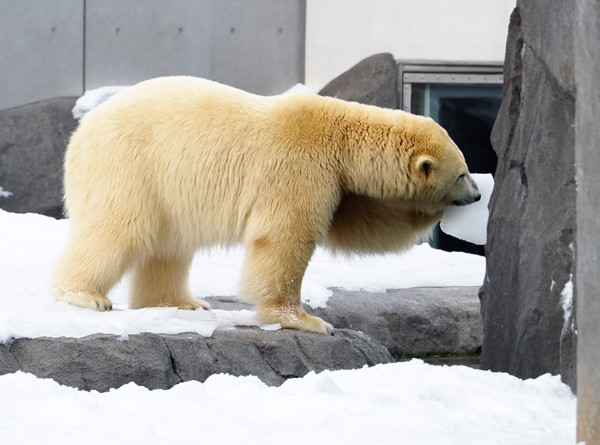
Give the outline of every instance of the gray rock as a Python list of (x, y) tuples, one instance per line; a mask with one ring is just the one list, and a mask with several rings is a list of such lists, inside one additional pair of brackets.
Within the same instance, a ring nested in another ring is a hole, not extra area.
[(362, 332), (385, 347), (397, 359), (415, 357), (477, 355), (481, 347), (483, 335), (480, 314), (480, 307), (476, 287), (447, 287), (445, 288), (421, 288), (389, 290), (385, 293), (352, 292), (335, 289), (325, 308), (312, 311), (328, 321), (338, 328), (346, 328)]
[(518, 5), (519, 13), (521, 17), (521, 34), (526, 45), (544, 65), (548, 71), (549, 77), (555, 79), (560, 88), (571, 92), (575, 91), (574, 62), (574, 48), (573, 29), (575, 0), (565, 0), (552, 4), (550, 8), (548, 3), (543, 0), (519, 0)]
[(363, 60), (328, 83), (318, 94), (366, 104), (394, 109), (398, 107), (397, 78), (398, 69), (394, 56), (388, 52), (371, 56)]
[(77, 124), (70, 113), (76, 98), (56, 98), (19, 107), (0, 110), (0, 187), (12, 194), (7, 197), (0, 196), (0, 208), (8, 211), (20, 213), (32, 212), (60, 218), (63, 212), (62, 195), (63, 157), (70, 136)]
[(519, 2), (511, 18), (506, 55), (504, 97), (492, 134), (492, 142), (498, 158), (494, 192), (491, 199), (486, 250), (487, 264), (486, 278), (480, 292), (484, 332), (481, 365), (484, 369), (508, 372), (522, 378), (531, 378), (546, 373), (560, 374), (573, 388), (575, 380), (575, 335), (571, 325), (575, 320), (566, 320), (561, 304), (561, 293), (571, 279), (574, 269), (575, 202), (576, 194), (574, 159), (574, 111), (575, 101), (572, 41), (573, 0), (558, 2), (549, 8), (540, 0)]
[(19, 366), (17, 362), (10, 352), (8, 347), (0, 343), (0, 375), (2, 375), (15, 372), (19, 370)]
[[(416, 357), (424, 358), (436, 356), (446, 357), (455, 356), (476, 356), (480, 352), (483, 335), (477, 287), (442, 287), (430, 288), (395, 289), (377, 293), (365, 292), (353, 292), (340, 289), (332, 289), (333, 294), (329, 299), (325, 308), (314, 309), (306, 308), (310, 313), (321, 317), (333, 324), (335, 328), (362, 332), (379, 344), (383, 345), (396, 359), (402, 359)], [(213, 308), (229, 310), (251, 309), (250, 305), (240, 302), (234, 298), (207, 298)]]
[(51, 378), (64, 385), (76, 387), (85, 390), (105, 391), (119, 387), (129, 382), (134, 382), (152, 389), (167, 389), (180, 381), (173, 371), (169, 351), (165, 343), (159, 336), (150, 334), (133, 335), (125, 339), (114, 336), (96, 334), (82, 338), (40, 338), (28, 339), (24, 338), (15, 340), (9, 349), (17, 361), (22, 371), (31, 373), (41, 378)]
[(180, 382), (193, 380), (204, 381), (212, 374), (225, 373), (237, 376), (256, 375), (268, 385), (279, 385), (289, 378), (300, 377), (311, 371), (320, 371), (324, 369), (350, 369), (380, 363), (388, 363), (393, 360), (385, 348), (377, 344), (366, 336), (343, 330), (337, 330), (330, 336), (289, 330), (263, 331), (256, 328), (216, 331), (212, 337), (206, 338), (194, 333), (171, 335), (144, 334), (132, 335), (125, 339), (112, 335), (98, 334), (79, 339), (71, 338), (54, 338), (18, 339), (13, 342), (7, 355), (5, 346), (0, 346), (0, 373), (21, 370), (43, 378), (51, 378), (62, 384), (86, 390), (106, 391), (133, 382), (151, 389), (167, 389)]

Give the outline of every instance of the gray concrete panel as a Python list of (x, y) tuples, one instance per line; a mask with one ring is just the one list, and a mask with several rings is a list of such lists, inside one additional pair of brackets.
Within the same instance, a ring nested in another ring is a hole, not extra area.
[(215, 80), (259, 94), (276, 94), (284, 91), (295, 84), (304, 81), (305, 4), (305, 0), (256, 0), (251, 2), (243, 0), (214, 1), (213, 28), (212, 32), (213, 42), (213, 76)]
[(166, 75), (192, 75), (209, 77), (211, 72), (211, 21), (212, 0), (86, 0), (86, 58), (85, 62), (86, 82), (86, 90), (108, 85), (130, 85), (149, 78)]
[(575, 67), (577, 95), (575, 129), (575, 155), (577, 170), (577, 264), (576, 275), (577, 297), (577, 328), (578, 332), (577, 347), (577, 440), (591, 445), (600, 443), (600, 277), (598, 270), (600, 259), (600, 182), (600, 129), (598, 125), (598, 117), (600, 113), (600, 82), (598, 75), (600, 68), (600, 3), (586, 0), (575, 0)]
[(84, 90), (110, 85), (130, 85), (149, 78), (166, 75), (193, 75), (212, 79), (261, 94), (277, 94), (304, 79), (304, 53), (306, 0), (56, 0), (0, 0), (0, 99), (0, 109), (7, 108), (58, 96), (79, 96)]
[(83, 2), (79, 0), (54, 0), (50, 1), (28, 0), (0, 0), (0, 67), (0, 109), (8, 108), (43, 99), (61, 96), (76, 96), (82, 93), (83, 27)]

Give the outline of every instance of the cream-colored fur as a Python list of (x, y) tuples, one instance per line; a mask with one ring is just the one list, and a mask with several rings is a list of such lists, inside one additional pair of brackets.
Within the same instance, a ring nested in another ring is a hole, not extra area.
[(441, 218), (443, 208), (452, 201), (474, 195), (477, 190), (458, 191), (459, 176), (468, 171), (462, 155), (443, 129), (428, 118), (309, 94), (263, 97), (193, 77), (168, 77), (147, 81), (123, 91), (87, 114), (70, 140), (65, 162), (65, 204), (72, 228), (68, 244), (55, 270), (54, 283), (57, 298), (79, 306), (108, 311), (112, 305), (106, 294), (128, 269), (133, 271), (130, 307), (173, 306), (187, 309), (208, 308), (208, 304), (193, 297), (187, 286), (189, 266), (197, 248), (243, 242), (248, 250), (242, 278), (243, 297), (256, 303), (260, 321), (314, 332), (331, 332), (332, 326), (303, 312), (300, 300), (301, 281), (316, 244), (322, 243), (336, 250), (364, 253), (403, 249), (428, 236), (431, 226)]

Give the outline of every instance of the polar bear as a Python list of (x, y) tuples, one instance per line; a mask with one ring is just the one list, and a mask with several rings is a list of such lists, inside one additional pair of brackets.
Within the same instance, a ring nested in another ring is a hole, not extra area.
[(119, 93), (84, 116), (70, 140), (65, 159), (65, 207), (71, 222), (70, 238), (54, 272), (53, 283), (56, 298), (78, 306), (104, 311), (112, 309), (107, 293), (128, 269), (133, 272), (129, 307), (171, 306), (185, 309), (210, 308), (206, 302), (194, 298), (187, 285), (190, 264), (197, 249), (243, 242), (247, 250), (241, 285), (244, 299), (256, 303), (257, 315), (261, 323), (280, 323), (283, 327), (330, 334), (333, 326), (319, 318), (308, 315), (301, 306), (300, 293), (302, 279), (316, 245), (321, 244), (342, 252), (371, 253), (405, 249), (426, 238), (447, 205), (466, 205), (479, 199), (479, 192), (469, 173), (463, 155), (444, 130), (431, 119), (396, 110), (384, 109), (306, 93), (267, 97), (255, 95), (200, 78), (177, 76), (148, 80)]

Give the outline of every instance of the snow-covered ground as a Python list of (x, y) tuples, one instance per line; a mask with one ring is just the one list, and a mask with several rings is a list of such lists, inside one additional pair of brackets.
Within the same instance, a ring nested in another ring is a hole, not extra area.
[[(127, 276), (109, 295), (116, 310), (106, 313), (85, 310), (54, 301), (50, 296), (49, 282), (54, 262), (65, 244), (70, 222), (32, 214), (14, 214), (0, 210), (0, 245), (2, 249), (0, 257), (0, 343), (16, 337), (61, 336), (79, 337), (99, 332), (120, 335), (144, 332), (169, 333), (192, 331), (209, 336), (215, 328), (255, 324), (251, 311), (180, 311), (173, 308), (152, 308), (132, 311), (127, 309)], [(478, 286), (483, 282), (485, 262), (483, 257), (461, 253), (449, 253), (433, 249), (426, 245), (414, 247), (409, 253), (353, 258), (333, 257), (323, 250), (318, 250), (310, 263), (302, 287), (302, 299), (312, 307), (323, 307), (332, 292), (327, 288), (340, 287), (352, 290), (383, 291), (389, 288), (403, 288), (423, 286)], [(240, 246), (228, 249), (217, 248), (197, 254), (192, 267), (190, 284), (195, 297), (239, 295), (238, 284), (245, 252)]]
[(205, 383), (189, 382), (180, 384), (167, 391), (153, 391), (131, 384), (106, 393), (88, 393), (61, 386), (50, 380), (41, 380), (27, 374), (16, 374), (0, 377), (0, 442), (4, 444), (58, 444), (63, 445), (152, 444), (263, 444), (428, 445), (564, 445), (575, 443), (575, 398), (558, 377), (544, 376), (534, 380), (523, 381), (508, 375), (479, 371), (465, 367), (435, 367), (414, 359), (410, 362), (375, 366), (359, 370), (312, 373), (300, 379), (287, 380), (280, 388), (267, 387), (255, 377), (212, 376)]
[[(480, 444), (557, 445), (575, 443), (576, 398), (556, 375), (524, 381), (506, 374), (481, 371), (463, 367), (437, 367), (417, 360), (350, 371), (323, 372), (288, 381), (278, 388), (267, 387), (254, 377), (213, 376), (203, 383), (185, 382), (167, 391), (150, 391), (132, 383), (107, 393), (83, 392), (23, 373), (0, 376), (0, 444), (71, 444), (142, 443), (146, 445), (168, 443), (269, 444), (273, 443), (300, 444), (308, 443), (461, 445)], [(21, 336), (82, 336), (96, 332), (124, 335), (140, 332), (170, 332), (195, 331), (209, 336), (215, 328), (255, 323), (251, 311), (182, 311), (166, 308), (127, 310), (126, 279), (110, 293), (116, 310), (103, 314), (53, 301), (47, 288), (52, 266), (66, 239), (69, 223), (37, 215), (20, 215), (0, 211), (0, 343)], [(484, 277), (485, 259), (474, 255), (440, 252), (422, 244), (404, 254), (349, 259), (332, 257), (319, 249), (308, 269), (302, 291), (304, 301), (316, 307), (327, 303), (328, 287), (373, 290), (421, 286), (480, 285)], [(244, 252), (240, 248), (199, 253), (193, 265), (191, 287), (196, 296), (235, 295)]]
[[(416, 360), (349, 371), (322, 372), (287, 381), (279, 388), (267, 387), (256, 377), (211, 376), (206, 382), (184, 382), (167, 391), (150, 391), (132, 383), (106, 393), (80, 391), (21, 372), (0, 377), (0, 444), (162, 444), (166, 443), (251, 444), (314, 444), (505, 445), (558, 445), (575, 443), (576, 398), (558, 376), (547, 375), (526, 381), (505, 374), (481, 371), (461, 366), (437, 367)], [(65, 243), (70, 223), (36, 215), (19, 215), (0, 211), (0, 344), (19, 337), (58, 336), (80, 337), (99, 332), (125, 336), (141, 332), (173, 333), (194, 331), (209, 337), (216, 328), (234, 328), (239, 325), (256, 325), (252, 311), (182, 311), (170, 308), (127, 309), (127, 277), (110, 294), (115, 310), (104, 314), (53, 301), (48, 285), (53, 264)], [(421, 286), (479, 286), (483, 281), (486, 263), (482, 257), (460, 253), (445, 253), (421, 244), (407, 253), (359, 258), (332, 257), (324, 250), (316, 251), (301, 288), (303, 301), (316, 308), (325, 305), (333, 287), (370, 291)], [(240, 247), (198, 253), (191, 272), (191, 289), (197, 297), (238, 295), (238, 285), (244, 254)], [(493, 184), (490, 174), (476, 177), (484, 198), (478, 204), (446, 213), (442, 229), (456, 236), (480, 244), (485, 242), (487, 203)], [(73, 111), (77, 118), (124, 87), (106, 87), (82, 97)], [(11, 195), (0, 187), (0, 199)]]

